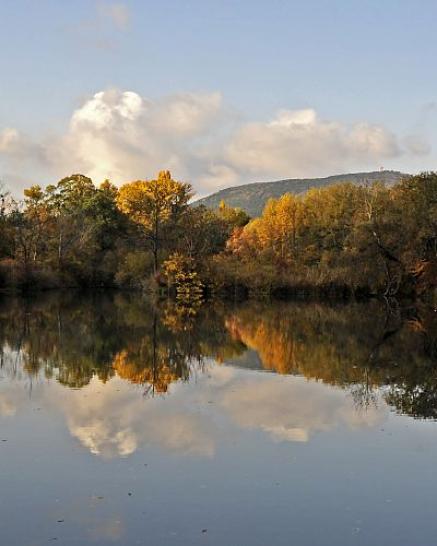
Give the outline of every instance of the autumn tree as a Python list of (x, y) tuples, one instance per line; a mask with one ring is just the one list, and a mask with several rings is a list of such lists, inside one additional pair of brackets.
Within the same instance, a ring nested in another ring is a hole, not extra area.
[(238, 207), (232, 207), (226, 204), (225, 200), (221, 200), (218, 208), (217, 213), (218, 217), (222, 219), (226, 223), (230, 229), (230, 233), (234, 228), (238, 227), (240, 228), (245, 226), (249, 221), (250, 217), (245, 211)]
[(171, 238), (168, 228), (176, 226), (187, 209), (189, 200), (193, 194), (191, 184), (179, 182), (173, 179), (169, 171), (161, 171), (156, 179), (150, 180), (139, 180), (124, 185), (120, 188), (117, 198), (119, 209), (126, 214), (143, 229), (144, 234), (150, 245), (153, 255), (153, 269), (155, 276), (159, 268), (159, 254), (163, 244)]
[(408, 177), (392, 189), (393, 199), (397, 204), (401, 227), (399, 235), (402, 241), (402, 259), (407, 263), (409, 268), (418, 274), (431, 270), (436, 270), (437, 262), (437, 173), (423, 173), (413, 177)]

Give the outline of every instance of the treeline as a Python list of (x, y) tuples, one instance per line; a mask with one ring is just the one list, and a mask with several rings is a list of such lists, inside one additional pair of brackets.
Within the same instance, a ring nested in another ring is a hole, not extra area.
[(310, 292), (315, 290), (338, 293), (383, 294), (387, 296), (431, 293), (437, 285), (437, 173), (424, 173), (417, 176), (406, 178), (391, 188), (378, 183), (367, 187), (346, 183), (308, 191), (303, 197), (287, 194), (268, 202), (261, 217), (250, 221), (245, 227), (234, 230), (227, 244), (227, 251), (217, 258), (217, 277), (222, 276), (223, 283), (232, 275), (235, 283), (271, 291), (276, 290)]
[(168, 171), (162, 171), (156, 179), (128, 183), (119, 188), (106, 181), (98, 187), (85, 175), (73, 175), (45, 188), (34, 186), (24, 191), (24, 200), (18, 203), (4, 194), (0, 210), (0, 287), (24, 289), (81, 286), (139, 288), (171, 293), (182, 299), (196, 300), (211, 292), (305, 293), (409, 295), (434, 294), (437, 284), (437, 173), (427, 173), (407, 178), (390, 188), (377, 183), (367, 187), (347, 183), (309, 191), (304, 196), (286, 195), (268, 202), (261, 217), (252, 220), (241, 210), (222, 204), (216, 212), (201, 206), (189, 206), (193, 193), (190, 184), (175, 181)]
[(204, 288), (202, 281), (209, 258), (223, 251), (234, 228), (244, 225), (250, 218), (243, 212), (223, 205), (217, 213), (202, 207), (188, 206), (193, 193), (190, 185), (173, 180), (168, 171), (162, 171), (155, 180), (131, 182), (118, 188), (106, 180), (97, 188), (90, 178), (77, 173), (43, 189), (36, 185), (24, 191), (24, 198), (20, 203), (4, 194), (0, 211), (0, 287), (14, 287), (20, 289), (65, 287), (108, 287), (115, 286), (131, 288), (173, 290), (177, 283)]

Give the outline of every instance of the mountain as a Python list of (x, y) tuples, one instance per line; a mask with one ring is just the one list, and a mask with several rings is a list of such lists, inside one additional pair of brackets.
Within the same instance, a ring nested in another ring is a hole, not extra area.
[(269, 198), (277, 198), (285, 193), (302, 194), (312, 188), (319, 188), (339, 183), (350, 182), (357, 185), (371, 184), (376, 181), (380, 181), (387, 185), (393, 185), (407, 175), (397, 171), (384, 170), (380, 171), (336, 175), (323, 178), (293, 179), (288, 179), (271, 182), (264, 182), (252, 183), (224, 189), (196, 201), (195, 205), (202, 204), (209, 208), (217, 208), (222, 200), (232, 207), (240, 207), (253, 217), (260, 215), (266, 203)]

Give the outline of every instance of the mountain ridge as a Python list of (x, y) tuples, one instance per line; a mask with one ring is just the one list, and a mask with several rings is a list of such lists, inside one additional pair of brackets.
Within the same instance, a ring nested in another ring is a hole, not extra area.
[(408, 175), (399, 171), (389, 170), (377, 171), (349, 173), (317, 178), (298, 178), (273, 181), (248, 183), (243, 185), (226, 188), (198, 200), (193, 205), (203, 205), (209, 208), (216, 209), (222, 200), (229, 206), (242, 208), (252, 217), (260, 215), (268, 199), (277, 198), (286, 193), (303, 194), (311, 188), (319, 188), (341, 183), (350, 182), (357, 185), (364, 185), (379, 181), (389, 186), (393, 185)]

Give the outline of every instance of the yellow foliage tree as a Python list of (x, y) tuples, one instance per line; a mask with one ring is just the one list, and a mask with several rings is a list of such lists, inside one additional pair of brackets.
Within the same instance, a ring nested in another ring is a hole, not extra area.
[(117, 204), (121, 211), (125, 213), (135, 222), (143, 227), (147, 238), (150, 242), (153, 255), (154, 274), (157, 275), (158, 269), (159, 253), (163, 236), (163, 227), (171, 222), (177, 222), (186, 209), (192, 194), (192, 185), (173, 180), (169, 171), (161, 171), (156, 179), (150, 180), (140, 180), (125, 184), (120, 188), (117, 198)]

